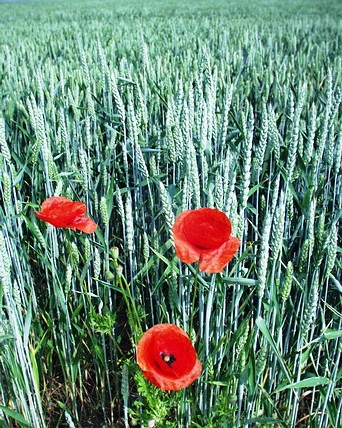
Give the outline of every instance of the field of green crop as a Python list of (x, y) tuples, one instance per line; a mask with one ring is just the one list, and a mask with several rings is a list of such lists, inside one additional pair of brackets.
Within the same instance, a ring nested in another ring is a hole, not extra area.
[[(79, 0), (75, 1), (0, 2), (0, 427), (47, 428), (160, 427), (232, 428), (236, 427), (339, 428), (342, 424), (342, 289), (341, 278), (342, 148), (341, 1), (218, 0), (206, 1)], [(194, 265), (183, 264), (175, 254), (172, 231), (175, 219), (184, 210), (213, 206), (227, 214), (242, 246), (222, 273), (204, 274)], [(159, 322), (176, 324), (188, 333), (202, 363), (202, 374), (191, 386), (179, 391), (162, 391), (147, 381), (136, 363), (136, 346), (142, 333)], [(53, 227), (35, 217), (43, 201), (55, 194), (85, 203), (98, 228), (94, 234)]]

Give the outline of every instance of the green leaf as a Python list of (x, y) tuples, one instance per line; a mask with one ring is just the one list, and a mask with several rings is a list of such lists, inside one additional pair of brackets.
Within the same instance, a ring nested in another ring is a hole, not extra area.
[(287, 426), (286, 422), (282, 421), (282, 420), (270, 417), (256, 417), (247, 420), (240, 425), (241, 426), (248, 426), (251, 424), (255, 423), (259, 423), (264, 425), (268, 425), (281, 424), (285, 426)]
[(273, 393), (277, 393), (284, 390), (289, 389), (307, 388), (311, 388), (320, 385), (326, 385), (330, 383), (329, 379), (325, 377), (313, 377), (293, 383), (284, 386), (276, 389)]
[(332, 340), (337, 338), (342, 337), (342, 330), (331, 330), (329, 329), (323, 333), (322, 338), (326, 340)]
[(248, 193), (248, 198), (255, 193), (258, 189), (263, 188), (264, 183), (268, 180), (264, 180), (263, 182), (257, 184), (250, 189)]
[(277, 348), (276, 344), (269, 331), (267, 327), (264, 319), (260, 317), (259, 316), (256, 320), (256, 324), (257, 326), (263, 334), (270, 345), (277, 358), (284, 373), (288, 381), (290, 382), (292, 381), (289, 372), (283, 359)]
[(212, 385), (225, 387), (229, 386), (229, 383), (228, 382), (218, 381), (209, 381), (205, 383)]
[(2, 341), (10, 339), (14, 339), (14, 336), (12, 335), (4, 335), (0, 336), (0, 341)]
[(32, 309), (31, 302), (30, 302), (27, 308), (25, 322), (24, 327), (23, 338), (24, 346), (27, 347), (29, 339), (31, 323), (32, 319)]
[(341, 294), (342, 292), (342, 286), (340, 282), (331, 274), (329, 276), (332, 280), (335, 287)]
[(30, 427), (29, 424), (21, 414), (15, 411), (4, 406), (0, 405), (0, 410), (8, 416), (18, 422), (21, 427), (28, 428)]
[[(173, 245), (171, 240), (168, 240), (158, 251), (152, 248), (151, 249), (156, 256), (161, 260), (169, 267), (172, 262), (162, 254), (172, 247), (172, 245)], [(155, 258), (151, 257), (147, 264), (144, 265), (142, 269), (138, 272), (134, 278), (134, 280), (138, 278), (142, 275), (143, 275), (150, 270), (155, 263)], [(174, 268), (177, 273), (178, 269), (175, 265)]]
[(315, 339), (310, 342), (309, 345), (313, 344), (314, 343), (320, 343), (324, 341), (330, 340), (334, 340), (339, 338), (342, 337), (342, 332), (341, 330), (337, 330), (327, 329), (322, 333), (322, 335)]
[(260, 282), (259, 280), (247, 278), (229, 277), (223, 277), (222, 280), (225, 283), (233, 285), (236, 284), (249, 287), (256, 287)]
[(40, 393), (39, 384), (40, 386), (39, 375), (39, 370), (36, 358), (36, 350), (35, 350), (31, 347), (29, 347), (29, 354), (32, 367), (32, 372), (35, 385), (35, 392), (38, 396), (39, 397), (39, 401), (41, 400)]

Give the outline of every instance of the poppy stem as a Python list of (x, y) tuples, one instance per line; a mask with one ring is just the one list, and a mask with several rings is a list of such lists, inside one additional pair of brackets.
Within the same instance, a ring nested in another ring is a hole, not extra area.
[(123, 274), (123, 270), (122, 266), (118, 262), (118, 258), (117, 249), (115, 248), (111, 250), (113, 258), (112, 259), (116, 274), (114, 280), (119, 287), (123, 296), (127, 310), (128, 319), (130, 323), (131, 330), (133, 334), (134, 338), (134, 345), (136, 345), (138, 339), (142, 334), (142, 329), (140, 317), (133, 297), (131, 293), (129, 284)]
[(195, 313), (195, 306), (198, 288), (198, 283), (199, 267), (201, 259), (200, 258), (196, 265), (196, 271), (194, 279), (194, 288), (192, 302), (191, 307), (190, 318), (189, 335), (190, 339), (192, 336), (193, 324)]

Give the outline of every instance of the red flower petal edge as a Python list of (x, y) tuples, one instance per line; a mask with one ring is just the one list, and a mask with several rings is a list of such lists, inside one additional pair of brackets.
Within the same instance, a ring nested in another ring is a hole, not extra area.
[(182, 329), (175, 325), (166, 323), (164, 324), (158, 324), (146, 331), (140, 340), (137, 347), (137, 362), (140, 367), (145, 378), (162, 390), (179, 390), (188, 386), (196, 380), (201, 372), (201, 363), (197, 358), (196, 352), (188, 336)]
[(222, 271), (226, 265), (230, 262), (240, 245), (240, 239), (231, 236), (231, 223), (227, 216), (220, 210), (209, 208), (200, 208), (195, 210), (188, 210), (183, 212), (177, 217), (173, 227), (173, 235), (176, 252), (179, 259), (185, 263), (192, 263), (199, 260), (199, 269), (204, 272), (209, 273), (217, 273)]
[(59, 228), (70, 228), (74, 230), (77, 229), (89, 234), (93, 233), (97, 228), (97, 224), (92, 219), (85, 217), (86, 209), (86, 205), (81, 202), (75, 202), (65, 197), (57, 196), (59, 197), (51, 197), (47, 199), (42, 203), (40, 212), (35, 211), (36, 216), (41, 220)]

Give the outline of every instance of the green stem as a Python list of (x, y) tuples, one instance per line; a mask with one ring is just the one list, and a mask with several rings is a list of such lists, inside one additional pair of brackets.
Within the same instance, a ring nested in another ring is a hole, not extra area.
[(130, 287), (126, 279), (123, 274), (123, 270), (122, 266), (118, 262), (118, 256), (115, 249), (111, 249), (113, 255), (112, 262), (115, 272), (114, 281), (116, 285), (120, 288), (125, 304), (127, 311), (128, 318), (131, 323), (130, 327), (134, 337), (134, 344), (137, 344), (137, 339), (139, 339), (143, 332), (141, 322), (134, 299), (131, 293)]
[(194, 288), (192, 302), (190, 315), (190, 319), (189, 336), (191, 338), (192, 331), (193, 327), (193, 323), (195, 312), (195, 304), (197, 295), (198, 287), (198, 282), (199, 268), (200, 260), (197, 262), (195, 275), (194, 282)]

